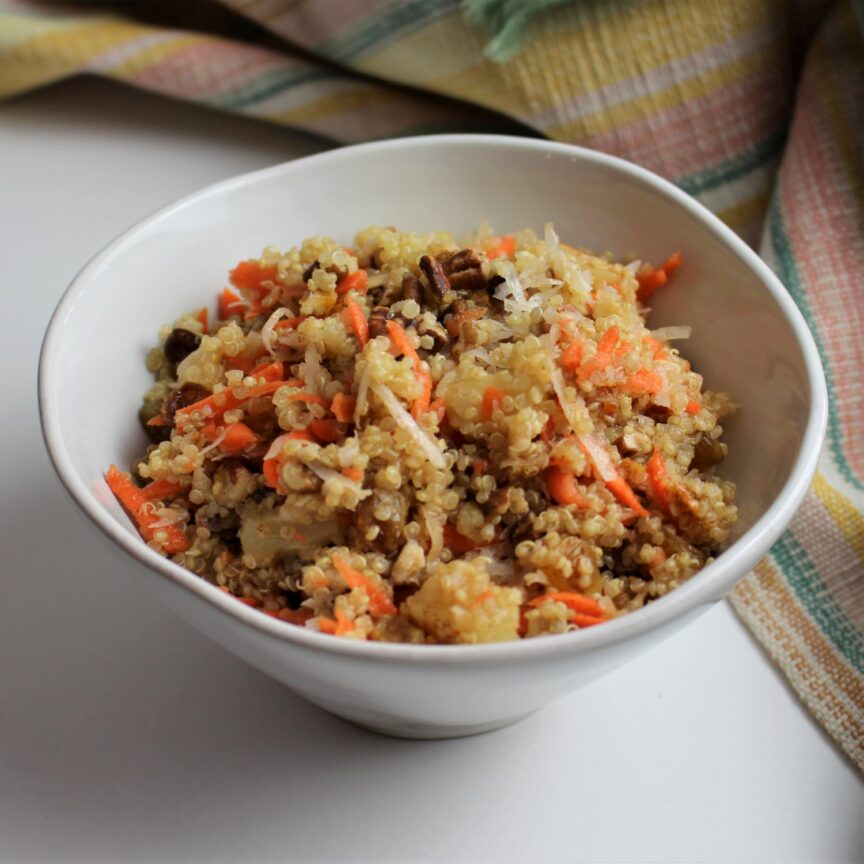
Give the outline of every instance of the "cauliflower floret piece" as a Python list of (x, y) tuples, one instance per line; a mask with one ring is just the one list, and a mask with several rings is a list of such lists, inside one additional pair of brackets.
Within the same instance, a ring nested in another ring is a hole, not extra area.
[(469, 561), (459, 560), (438, 566), (415, 594), (405, 601), (401, 610), (411, 621), (427, 633), (431, 641), (449, 643), (475, 643), (504, 641), (518, 638), (519, 610), (522, 599), (521, 589), (497, 586), (490, 580), (483, 557)]

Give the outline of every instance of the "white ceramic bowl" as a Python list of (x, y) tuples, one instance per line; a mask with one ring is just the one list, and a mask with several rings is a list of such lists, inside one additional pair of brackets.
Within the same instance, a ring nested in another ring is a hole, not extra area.
[[(711, 213), (669, 183), (629, 163), (588, 150), (536, 140), (483, 136), (442, 136), (389, 141), (341, 149), (228, 180), (179, 201), (133, 227), (96, 256), (75, 279), (56, 310), (44, 341), (39, 386), (44, 435), (59, 477), (86, 514), (121, 551), (131, 578), (147, 581), (172, 609), (202, 632), (321, 707), (381, 732), (412, 737), (445, 737), (475, 733), (506, 725), (645, 651), (716, 603), (766, 552), (790, 520), (812, 479), (826, 424), (826, 390), (816, 348), (798, 309), (765, 264)], [(691, 324), (694, 332), (684, 351), (711, 388), (729, 390), (744, 407), (727, 430), (730, 453), (723, 472), (737, 483), (740, 520), (734, 544), (687, 584), (639, 612), (586, 631), (521, 642), (471, 646), (421, 646), (350, 642), (284, 624), (249, 608), (147, 548), (106, 487), (102, 473), (111, 462), (126, 465), (145, 445), (135, 414), (150, 379), (143, 360), (161, 325), (184, 311), (214, 300), (232, 263), (257, 254), (264, 245), (289, 246), (310, 235), (325, 233), (348, 242), (356, 230), (371, 224), (395, 224), (406, 230), (448, 229), (458, 235), (474, 228), (485, 219), (501, 231), (553, 222), (562, 238), (577, 245), (658, 261), (680, 248), (687, 264), (657, 299), (651, 325)]]

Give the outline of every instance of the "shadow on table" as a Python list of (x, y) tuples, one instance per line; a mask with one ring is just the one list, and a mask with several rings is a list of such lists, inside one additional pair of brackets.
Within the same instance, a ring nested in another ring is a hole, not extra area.
[[(85, 830), (88, 853), (104, 849), (105, 856), (184, 857), (176, 838), (187, 836), (192, 855), (203, 831), (229, 856), (251, 852), (256, 835), (283, 835), (300, 857), (339, 855), (333, 824), (350, 817), (363, 850), (388, 849), (394, 833), (391, 814), (427, 813), (445, 819), (446, 800), (426, 801), (425, 789), (474, 786), (478, 795), (490, 794), (507, 779), (506, 730), (480, 739), (416, 743), (371, 734), (328, 715), (206, 640), (158, 605), (127, 574), (119, 573), (101, 535), (84, 520), (58, 483), (47, 483), (10, 494), (17, 503), (8, 526), (18, 540), (6, 578), (0, 617), (0, 679), (13, 698), (1, 704), (0, 770), (16, 791), (10, 800), (0, 801), (0, 829), (5, 854), (74, 857), (74, 841), (60, 849), (35, 846), (33, 837), (15, 836), (18, 816), (31, 825), (34, 811), (43, 814), (52, 838), (72, 838)], [(94, 842), (94, 825), (104, 834)]]

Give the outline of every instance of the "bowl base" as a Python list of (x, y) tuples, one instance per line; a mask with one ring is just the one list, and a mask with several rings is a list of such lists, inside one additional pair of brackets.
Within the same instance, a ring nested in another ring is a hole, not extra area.
[(499, 720), (484, 723), (451, 725), (447, 724), (422, 723), (410, 720), (390, 719), (383, 718), (374, 720), (362, 719), (358, 716), (351, 716), (343, 712), (319, 705), (326, 711), (368, 731), (389, 737), (418, 740), (439, 740), (474, 736), (495, 731), (514, 724), (536, 713), (537, 709)]

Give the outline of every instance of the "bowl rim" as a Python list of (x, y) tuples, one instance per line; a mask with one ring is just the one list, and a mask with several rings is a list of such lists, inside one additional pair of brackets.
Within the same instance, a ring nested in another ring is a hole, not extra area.
[[(719, 600), (768, 550), (797, 511), (815, 473), (827, 424), (827, 389), (818, 351), (807, 324), (788, 291), (761, 258), (740, 238), (703, 205), (664, 178), (625, 159), (575, 145), (517, 136), (474, 134), (449, 134), (390, 139), (342, 147), (227, 178), (181, 197), (141, 219), (100, 250), (82, 267), (62, 296), (48, 324), (39, 357), (38, 398), (41, 427), (52, 464), (68, 493), (97, 528), (140, 564), (222, 613), (265, 636), (292, 643), (297, 647), (357, 659), (382, 659), (424, 664), (447, 662), (496, 663), (589, 652), (655, 629), (693, 609)], [(124, 529), (101, 505), (73, 468), (61, 430), (57, 402), (51, 398), (61, 362), (58, 346), (69, 314), (92, 273), (109, 263), (144, 229), (199, 202), (241, 187), (304, 171), (309, 164), (334, 163), (375, 151), (469, 147), (531, 151), (567, 157), (619, 173), (652, 188), (684, 209), (753, 271), (779, 307), (795, 337), (805, 365), (811, 407), (795, 463), (780, 493), (760, 518), (724, 552), (683, 585), (633, 614), (622, 616), (599, 627), (544, 638), (472, 645), (407, 644), (345, 640), (287, 624), (249, 607), (146, 546), (138, 536)]]

